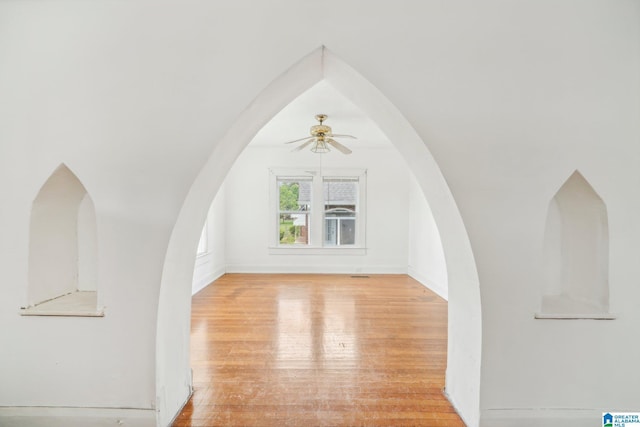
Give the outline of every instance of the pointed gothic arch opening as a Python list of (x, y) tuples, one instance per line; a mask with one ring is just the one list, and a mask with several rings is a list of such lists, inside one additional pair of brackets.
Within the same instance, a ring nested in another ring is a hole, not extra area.
[(475, 426), (479, 421), (480, 370), (482, 325), (478, 277), (469, 239), (452, 195), (440, 170), (424, 142), (401, 113), (378, 89), (342, 60), (321, 47), (291, 67), (260, 93), (213, 149), (211, 155), (195, 180), (183, 205), (171, 236), (165, 260), (160, 291), (156, 348), (156, 377), (158, 425), (167, 425), (185, 403), (191, 391), (191, 375), (189, 361), (190, 305), (193, 263), (204, 220), (213, 199), (237, 157), (262, 127), (290, 102), (319, 81), (325, 79), (367, 114), (396, 146), (412, 171), (418, 185), (429, 203), (440, 234), (446, 259), (449, 288), (449, 330), (446, 390), (450, 399), (468, 425)]
[(545, 278), (542, 291), (541, 312), (535, 315), (539, 318), (613, 318), (609, 313), (609, 291), (608, 278), (609, 240), (607, 210), (605, 203), (580, 172), (576, 170), (562, 185), (550, 202), (547, 215), (544, 240), (544, 268)]
[(20, 313), (24, 315), (55, 316), (102, 316), (103, 312), (97, 308), (97, 237), (95, 208), (92, 199), (83, 185), (77, 177), (65, 164), (60, 164), (45, 182), (33, 201), (30, 222), (29, 247), (29, 265), (27, 293), (27, 303)]

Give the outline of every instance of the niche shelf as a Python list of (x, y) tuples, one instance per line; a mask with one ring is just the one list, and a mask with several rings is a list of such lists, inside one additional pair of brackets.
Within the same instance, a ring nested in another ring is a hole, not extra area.
[(103, 310), (98, 308), (97, 287), (97, 230), (94, 203), (85, 188), (73, 172), (62, 163), (43, 184), (32, 205), (30, 224), (27, 304), (19, 310), (22, 315), (33, 316), (79, 316), (100, 317), (104, 315)]
[(608, 282), (609, 244), (608, 222), (606, 204), (577, 169), (560, 188), (549, 204), (544, 239), (544, 271), (545, 275), (542, 292), (541, 311), (535, 314), (536, 319), (597, 319), (606, 320), (616, 318), (609, 311), (609, 286)]

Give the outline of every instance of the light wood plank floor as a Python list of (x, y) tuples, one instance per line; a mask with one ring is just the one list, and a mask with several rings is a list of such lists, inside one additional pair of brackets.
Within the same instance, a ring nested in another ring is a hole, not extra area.
[(228, 274), (193, 297), (191, 357), (194, 375), (194, 395), (174, 423), (174, 427), (203, 426), (465, 426), (443, 395), (447, 340), (447, 303), (406, 275), (380, 275), (367, 278), (344, 275), (266, 275)]

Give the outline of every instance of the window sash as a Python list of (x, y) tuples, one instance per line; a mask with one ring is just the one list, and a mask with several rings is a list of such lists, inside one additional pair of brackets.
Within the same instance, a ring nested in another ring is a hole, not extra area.
[[(274, 237), (274, 247), (295, 249), (312, 248), (334, 250), (338, 248), (365, 248), (365, 223), (364, 206), (366, 187), (366, 169), (357, 169), (322, 171), (311, 168), (293, 170), (289, 168), (289, 172), (275, 169), (270, 170), (273, 181), (272, 187), (276, 192), (272, 198), (275, 228)], [(280, 209), (280, 188), (283, 183), (293, 183), (302, 182), (309, 183), (310, 190), (303, 200), (303, 207), (309, 208), (305, 210), (294, 210), (290, 204), (287, 209)], [(282, 242), (281, 215), (306, 215), (307, 227), (306, 241), (297, 241), (292, 243), (289, 235), (289, 242)], [(336, 200), (332, 197), (325, 198), (326, 192), (324, 187), (335, 183), (351, 183), (356, 186), (343, 192), (347, 200)], [(340, 230), (340, 236), (333, 240), (327, 239), (327, 225), (329, 220), (334, 220), (336, 225)]]
[[(323, 200), (324, 210), (323, 214), (324, 218), (323, 225), (324, 237), (323, 242), (324, 246), (334, 247), (339, 246), (355, 246), (358, 241), (359, 224), (358, 211), (360, 184), (359, 177), (329, 176), (331, 177), (323, 177)], [(340, 186), (331, 184), (348, 184)]]

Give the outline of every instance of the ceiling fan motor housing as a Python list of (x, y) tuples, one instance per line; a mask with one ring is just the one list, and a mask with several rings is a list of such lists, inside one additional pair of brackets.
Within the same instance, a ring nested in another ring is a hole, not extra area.
[(331, 134), (331, 127), (324, 125), (315, 125), (310, 128), (311, 135), (315, 137), (323, 137)]

